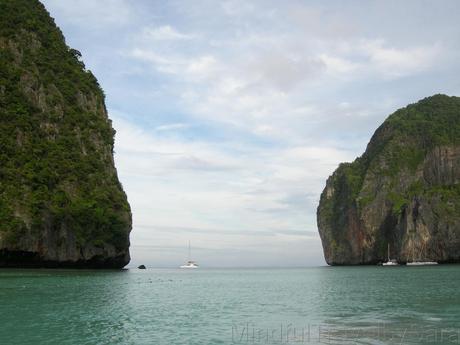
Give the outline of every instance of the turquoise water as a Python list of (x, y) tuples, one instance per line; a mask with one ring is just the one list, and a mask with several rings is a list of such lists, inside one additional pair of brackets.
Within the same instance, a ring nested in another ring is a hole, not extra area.
[(430, 267), (326, 267), (295, 269), (200, 269), (196, 270), (160, 269), (112, 271), (29, 270), (0, 270), (0, 344), (227, 344), (460, 344), (460, 265)]

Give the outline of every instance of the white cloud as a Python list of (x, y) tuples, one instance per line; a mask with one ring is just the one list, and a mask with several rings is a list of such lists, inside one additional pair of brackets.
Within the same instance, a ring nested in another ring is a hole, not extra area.
[(440, 62), (438, 60), (441, 55), (442, 51), (438, 44), (430, 46), (417, 46), (400, 49), (386, 46), (383, 40), (374, 40), (376, 41), (365, 42), (361, 49), (369, 58), (371, 66), (386, 78), (396, 78), (418, 73), (427, 69)]
[(144, 38), (149, 40), (158, 41), (166, 41), (183, 40), (187, 40), (195, 38), (193, 35), (189, 35), (187, 34), (181, 33), (169, 25), (165, 25), (158, 27), (149, 27), (144, 29)]
[(201, 56), (195, 59), (190, 60), (186, 65), (184, 73), (190, 74), (193, 78), (206, 79), (214, 75), (219, 69), (218, 62), (214, 56), (210, 55), (204, 55), (206, 56)]
[(135, 48), (129, 55), (137, 59), (151, 63), (153, 68), (162, 73), (177, 74), (181, 73), (179, 67), (183, 68), (186, 63), (184, 60), (172, 57), (164, 56), (153, 51), (137, 48)]
[(320, 58), (326, 67), (328, 73), (335, 75), (347, 74), (355, 72), (359, 68), (359, 64), (348, 60), (346, 58), (338, 56), (331, 56), (325, 53), (324, 54), (320, 54)]
[[(310, 92), (317, 93), (317, 89), (337, 88), (349, 83), (374, 79), (387, 80), (414, 75), (432, 67), (442, 51), (438, 46), (416, 46), (397, 49), (389, 46), (383, 39), (360, 39), (352, 35), (346, 42), (332, 35), (327, 35), (320, 44), (313, 39), (308, 49), (308, 43), (295, 44), (296, 36), (290, 38), (283, 34), (264, 34), (259, 33), (239, 37), (236, 47), (233, 40), (224, 41), (219, 52), (211, 50), (201, 50), (196, 54), (190, 54), (188, 47), (160, 51), (147, 45), (133, 47), (131, 57), (150, 63), (154, 71), (175, 76), (175, 82), (170, 86), (185, 109), (197, 118), (221, 122), (260, 136), (301, 141), (309, 131), (308, 124), (316, 121), (328, 114), (330, 106), (315, 106), (305, 100)], [(354, 109), (346, 111), (347, 116), (355, 117), (372, 112)], [(226, 49), (240, 49), (240, 54), (223, 54)], [(335, 111), (342, 112), (341, 106), (337, 106)]]
[(136, 16), (128, 0), (99, 0), (95, 1), (83, 0), (64, 1), (60, 0), (42, 0), (48, 9), (52, 11), (52, 15), (65, 22), (65, 24), (70, 23), (76, 26), (86, 26), (94, 30), (112, 29), (115, 25), (117, 27), (127, 25)]
[[(111, 111), (117, 133), (116, 142), (116, 163), (134, 211), (134, 229), (132, 241), (134, 246), (143, 244), (146, 236), (156, 243), (180, 246), (180, 238), (187, 236), (193, 239), (194, 243), (205, 248), (220, 247), (224, 252), (236, 248), (249, 247), (262, 240), (266, 246), (273, 246), (277, 243), (294, 244), (309, 233), (305, 227), (305, 234), (298, 235), (299, 224), (314, 224), (315, 215), (307, 210), (304, 206), (316, 203), (315, 196), (308, 193), (318, 194), (325, 179), (333, 166), (351, 157), (349, 153), (332, 148), (319, 147), (261, 148), (252, 154), (249, 147), (243, 152), (234, 142), (219, 142), (212, 146), (202, 141), (185, 142), (179, 138), (162, 138), (116, 116), (116, 112)], [(185, 227), (185, 231), (162, 231), (157, 229), (180, 229)], [(191, 227), (202, 231), (187, 231)], [(229, 153), (232, 147), (236, 151)]]
[[(326, 179), (341, 161), (350, 161), (362, 152), (371, 134), (389, 112), (434, 92), (458, 93), (458, 56), (460, 31), (454, 11), (438, 5), (435, 17), (427, 7), (419, 7), (408, 19), (411, 3), (385, 4), (331, 3), (301, 4), (296, 1), (225, 1), (165, 2), (114, 0), (82, 0), (70, 1), (43, 0), (71, 42), (78, 40), (85, 57), (91, 57), (90, 66), (106, 91), (108, 104), (117, 132), (115, 152), (118, 170), (131, 202), (134, 217), (133, 258), (155, 264), (177, 264), (182, 261), (187, 240), (191, 239), (197, 249), (197, 259), (205, 264), (252, 265), (263, 263), (305, 264), (323, 262), (319, 237), (306, 235), (316, 231), (316, 205)], [(432, 18), (424, 27), (419, 24), (424, 17)]]
[(322, 72), (324, 65), (320, 59), (302, 56), (303, 57), (293, 56), (291, 57), (286, 54), (284, 54), (273, 52), (268, 52), (256, 58), (258, 60), (253, 61), (249, 67), (253, 75), (260, 80), (259, 83), (270, 84), (274, 86), (283, 92), (288, 92), (294, 87), (303, 82), (316, 77)]
[(169, 124), (161, 125), (156, 127), (155, 130), (160, 132), (171, 131), (181, 130), (185, 129), (190, 128), (190, 125), (185, 123), (171, 123)]
[(300, 37), (316, 40), (333, 40), (338, 41), (355, 36), (358, 32), (358, 21), (351, 21), (340, 10), (331, 10), (330, 8), (311, 5), (297, 5), (287, 6), (287, 14), (289, 19), (301, 30)]

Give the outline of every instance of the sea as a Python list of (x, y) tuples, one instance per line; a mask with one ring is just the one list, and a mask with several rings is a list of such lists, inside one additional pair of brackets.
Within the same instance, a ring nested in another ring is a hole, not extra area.
[(460, 265), (439, 265), (426, 267), (343, 267), (212, 269), (201, 268), (193, 270), (169, 269), (84, 270), (12, 269), (0, 269), (0, 344), (57, 344), (61, 345), (108, 344), (197, 344), (460, 344)]

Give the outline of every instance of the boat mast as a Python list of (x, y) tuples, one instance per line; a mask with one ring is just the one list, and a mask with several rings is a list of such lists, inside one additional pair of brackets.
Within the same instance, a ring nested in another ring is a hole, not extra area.
[(388, 242), (388, 262), (390, 262), (390, 246)]
[(188, 247), (188, 261), (191, 261), (191, 245), (189, 240)]

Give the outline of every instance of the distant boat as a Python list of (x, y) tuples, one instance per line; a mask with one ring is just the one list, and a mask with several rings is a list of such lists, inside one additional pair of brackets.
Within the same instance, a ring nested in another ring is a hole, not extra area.
[(189, 240), (188, 249), (188, 262), (187, 260), (186, 264), (180, 266), (180, 268), (184, 268), (188, 269), (193, 268), (191, 269), (197, 268), (199, 267), (197, 263), (195, 261), (191, 260), (191, 245)]
[(391, 260), (390, 257), (390, 246), (388, 243), (388, 245), (387, 262), (385, 262), (381, 265), (386, 266), (397, 266), (399, 265), (397, 261), (395, 260)]
[(437, 265), (438, 263), (439, 262), (431, 261), (412, 261), (414, 262), (409, 262), (405, 265), (410, 266), (415, 266), (432, 265)]
[(412, 245), (412, 261), (405, 264), (408, 266), (420, 266), (433, 265), (437, 265), (438, 263), (439, 262), (431, 261), (427, 261), (415, 260), (415, 254), (414, 245)]

